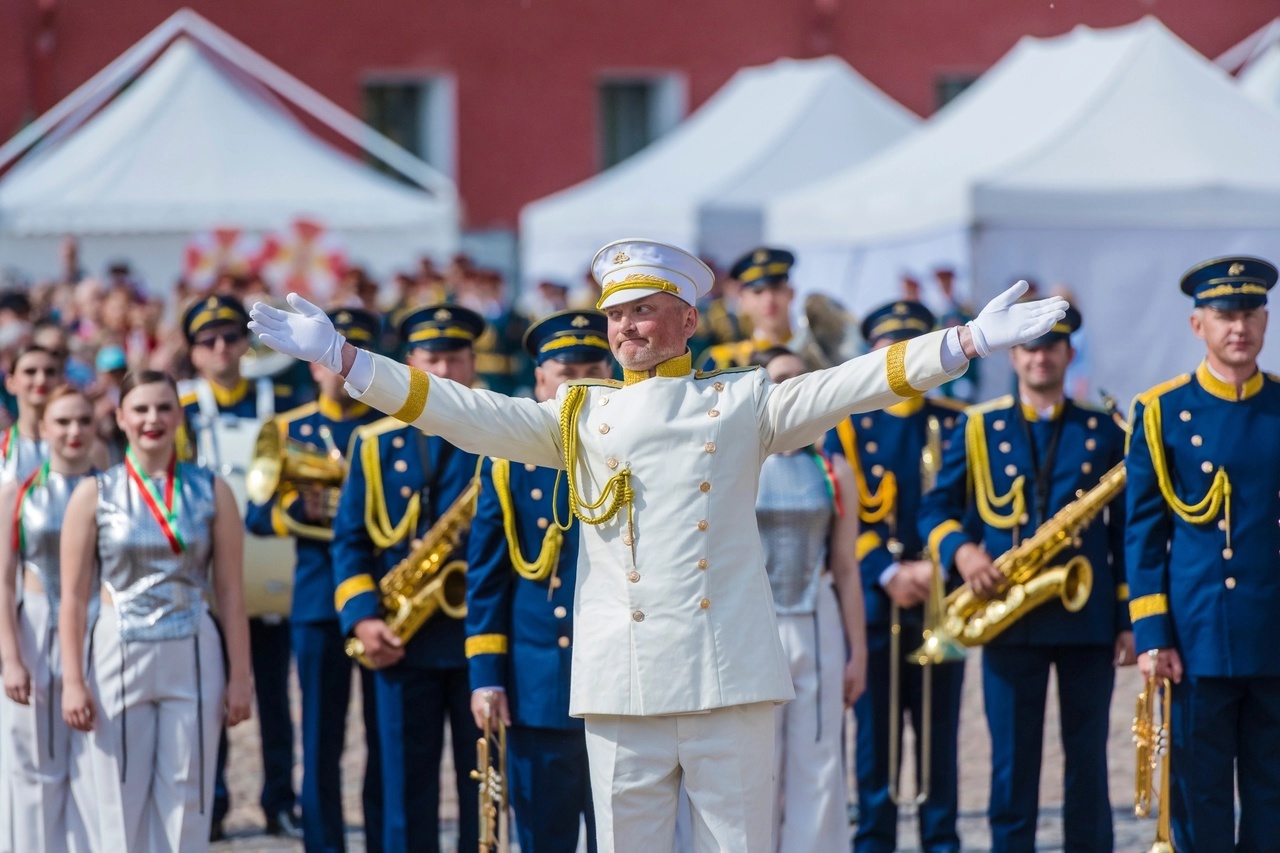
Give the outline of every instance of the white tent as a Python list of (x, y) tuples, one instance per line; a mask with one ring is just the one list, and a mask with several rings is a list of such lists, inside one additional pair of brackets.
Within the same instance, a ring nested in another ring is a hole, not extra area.
[(917, 123), (916, 117), (875, 88), (838, 57), (807, 60), (782, 59), (765, 66), (742, 69), (682, 125), (628, 160), (586, 181), (525, 206), (520, 216), (522, 265), (526, 281), (548, 276), (574, 282), (584, 273), (595, 251), (609, 241), (634, 234), (678, 244), (725, 264), (759, 243), (762, 236), (761, 208), (764, 199), (850, 166), (904, 137)]
[[(93, 270), (109, 259), (127, 258), (153, 288), (167, 286), (181, 271), (184, 245), (195, 234), (226, 226), (254, 235), (283, 231), (299, 216), (320, 223), (349, 257), (381, 271), (426, 253), (442, 255), (455, 249), (458, 237), (457, 195), (451, 182), (195, 14), (183, 10), (45, 116), (0, 149), (0, 168), (13, 163), (0, 182), (0, 265), (38, 274), (52, 273), (58, 261), (57, 242), (65, 233), (79, 236), (82, 260)], [(315, 136), (285, 105), (285, 101), (394, 167), (417, 185), (407, 184), (381, 173)]]
[(1280, 108), (1280, 18), (1276, 18), (1227, 51), (1215, 61), (1222, 68), (1237, 75), (1240, 87), (1249, 96), (1270, 106)]
[[(1128, 26), (1102, 31), (1080, 28), (1058, 39), (1024, 39), (983, 78), (902, 145), (818, 187), (784, 196), (767, 209), (766, 238), (799, 250), (796, 278), (801, 288), (833, 291), (858, 311), (896, 296), (895, 281), (902, 270), (946, 262), (968, 273), (975, 303), (980, 304), (1018, 276), (1034, 276), (1045, 286), (1062, 283), (1074, 293), (1084, 315), (1094, 385), (1126, 396), (1189, 366), (1194, 352), (1186, 318), (1190, 304), (1176, 289), (1182, 271), (1207, 257), (1244, 252), (1280, 259), (1280, 159), (1274, 154), (1280, 116), (1242, 95), (1229, 77), (1151, 18)], [(988, 369), (983, 377), (989, 392), (1005, 388), (1003, 370)]]

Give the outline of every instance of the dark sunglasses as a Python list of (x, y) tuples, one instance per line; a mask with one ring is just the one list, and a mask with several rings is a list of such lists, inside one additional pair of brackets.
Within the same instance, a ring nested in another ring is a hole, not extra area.
[(214, 348), (220, 339), (226, 346), (231, 346), (244, 340), (246, 336), (243, 332), (236, 330), (230, 330), (220, 333), (215, 333), (205, 337), (202, 337), (193, 341), (193, 346), (200, 347)]

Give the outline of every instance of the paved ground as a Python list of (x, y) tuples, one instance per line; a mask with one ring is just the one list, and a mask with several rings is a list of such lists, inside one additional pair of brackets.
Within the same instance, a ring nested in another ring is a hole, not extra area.
[[(979, 656), (971, 655), (967, 665), (960, 739), (961, 743), (960, 833), (966, 850), (980, 851), (990, 848), (985, 816), (988, 795), (990, 740), (982, 710)], [(1140, 683), (1135, 667), (1119, 673), (1112, 702), (1109, 776), (1118, 851), (1146, 851), (1155, 831), (1153, 821), (1137, 821), (1132, 817), (1133, 757), (1129, 728)], [(256, 723), (252, 721), (233, 730), (228, 782), (234, 806), (225, 825), (232, 839), (214, 848), (227, 851), (299, 851), (302, 845), (262, 836), (263, 816), (257, 805), (261, 771)], [(1042, 808), (1036, 848), (1046, 851), (1061, 850), (1062, 761), (1056, 709), (1056, 694), (1051, 686), (1041, 798)], [(360, 712), (353, 702), (348, 725), (348, 749), (344, 759), (344, 808), (349, 826), (349, 851), (363, 853), (359, 791), (364, 761)], [(451, 793), (452, 767), (446, 767), (442, 813), (446, 822), (442, 839), (446, 852), (455, 850), (456, 804)], [(916, 850), (917, 839), (911, 815), (904, 815), (900, 825), (901, 850)], [(298, 714), (296, 684), (293, 691), (295, 722)], [(907, 791), (913, 785), (909, 772), (903, 782)], [(904, 765), (910, 767), (909, 750)], [(359, 688), (352, 692), (358, 702)]]

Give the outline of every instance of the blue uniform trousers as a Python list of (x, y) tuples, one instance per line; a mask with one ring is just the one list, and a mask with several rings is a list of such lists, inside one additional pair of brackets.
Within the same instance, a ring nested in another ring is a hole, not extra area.
[[(1174, 688), (1172, 714), (1172, 822), (1174, 846), (1179, 851), (1272, 851), (1280, 849), (1280, 677), (1186, 677)], [(1234, 796), (1237, 778), (1240, 807), (1239, 838), (1236, 842)]]
[(402, 663), (376, 673), (376, 701), (383, 770), (384, 819), (384, 850), (400, 853), (439, 853), (440, 768), (446, 719), (450, 726), (459, 808), (459, 852), (478, 849), (478, 785), (468, 776), (476, 763), (476, 744), (479, 734), (470, 710), (470, 691), (468, 671), (465, 667), (436, 669), (407, 666)]
[[(292, 637), (301, 693), (303, 782), (301, 791), (302, 825), (306, 853), (328, 853), (345, 851), (345, 828), (343, 819), (340, 763), (343, 750), (352, 679), (352, 663), (344, 651), (344, 638), (336, 618), (322, 622), (292, 623)], [(381, 852), (382, 801), (380, 752), (376, 736), (376, 703), (371, 672), (361, 669), (364, 722), (368, 747), (362, 794), (367, 850), (373, 853)]]
[(1108, 794), (1107, 753), (1110, 701), (1114, 684), (1113, 645), (1067, 646), (988, 646), (983, 649), (983, 685), (987, 719), (992, 742), (992, 775), (989, 811), (993, 850), (999, 853), (1031, 853), (1035, 850), (1046, 697), (1050, 667), (1056, 666), (1064, 763), (1064, 851), (1086, 853), (1113, 849), (1112, 813)]
[(584, 731), (537, 728), (513, 725), (507, 730), (509, 789), (516, 816), (516, 829), (522, 853), (573, 853), (577, 848), (581, 818), (586, 819), (588, 850), (592, 853), (596, 850), (594, 813), (592, 807)]
[(294, 751), (292, 720), (289, 705), (288, 689), (291, 649), (289, 619), (272, 623), (254, 617), (249, 620), (251, 661), (254, 673), (257, 713), (261, 736), (264, 781), (260, 801), (263, 810), (269, 817), (283, 811), (292, 813), (296, 805), (296, 796), (293, 789), (292, 774)]
[[(889, 772), (890, 636), (888, 625), (868, 626), (868, 688), (853, 706), (857, 722), (856, 756), (859, 820), (853, 846), (856, 853), (889, 853), (897, 849), (898, 810), (888, 795)], [(960, 841), (956, 831), (957, 809), (957, 748), (959, 715), (964, 669), (963, 662), (934, 666), (932, 672), (932, 700), (930, 782), (929, 798), (917, 809), (922, 848), (930, 853), (960, 850)], [(900, 692), (902, 710), (909, 711), (913, 727), (922, 724), (922, 667), (902, 661)], [(903, 655), (917, 647), (922, 641), (920, 627), (903, 626), (901, 649)], [(915, 779), (921, 778), (918, 756)]]

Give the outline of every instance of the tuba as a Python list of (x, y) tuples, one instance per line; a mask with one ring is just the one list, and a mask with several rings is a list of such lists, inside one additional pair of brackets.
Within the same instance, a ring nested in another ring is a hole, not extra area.
[[(933, 568), (929, 599), (925, 604), (923, 642), (919, 648), (906, 655), (906, 662), (923, 667), (921, 693), (922, 718), (917, 728), (920, 775), (916, 795), (907, 801), (902, 797), (899, 783), (901, 710), (900, 688), (903, 657), (900, 646), (901, 622), (899, 605), (891, 600), (890, 618), (889, 689), (889, 766), (888, 797), (896, 805), (907, 803), (919, 806), (929, 798), (931, 786), (932, 678), (934, 664), (962, 661), (966, 653), (962, 646), (938, 630), (943, 608), (944, 582), (937, 560), (932, 559)], [(941, 466), (941, 428), (937, 417), (929, 416), (926, 423), (927, 440), (921, 455), (922, 493), (932, 489)], [(897, 544), (895, 559), (901, 556), (902, 545)]]
[[(1169, 679), (1155, 676), (1153, 659), (1152, 664), (1153, 674), (1146, 680), (1143, 691), (1138, 696), (1131, 730), (1136, 748), (1136, 769), (1134, 811), (1137, 818), (1146, 818), (1150, 816), (1153, 799), (1159, 800), (1155, 839), (1148, 853), (1173, 853), (1171, 830), (1171, 782), (1169, 748), (1171, 739), (1172, 686)], [(1161, 719), (1157, 725), (1155, 718), (1156, 702), (1161, 702)], [(1159, 771), (1159, 789), (1155, 787), (1155, 773)]]
[(1088, 600), (1092, 586), (1092, 566), (1084, 556), (1076, 556), (1062, 566), (1046, 568), (1055, 556), (1075, 542), (1078, 536), (1125, 487), (1126, 472), (1122, 461), (1106, 473), (1098, 484), (1059, 511), (1029, 538), (996, 559), (995, 566), (1006, 579), (994, 597), (983, 600), (966, 585), (946, 597), (942, 633), (965, 646), (977, 646), (987, 643), (1029, 612), (1047, 601), (1058, 598), (1069, 612), (1078, 612)]
[(333, 490), (332, 502), (336, 505), (336, 495), (346, 478), (346, 465), (326, 428), (322, 428), (322, 437), (329, 446), (324, 450), (282, 436), (280, 425), (273, 418), (262, 425), (255, 441), (253, 456), (246, 478), (246, 493), (253, 503), (265, 503), (283, 488), (323, 488)]
[[(462, 543), (470, 527), (479, 490), (479, 479), (473, 478), (462, 493), (431, 527), (418, 545), (379, 581), (379, 593), (387, 624), (403, 643), (407, 643), (438, 610), (454, 620), (466, 615), (466, 562), (461, 559), (451, 559)], [(372, 668), (358, 637), (349, 637), (345, 645), (346, 654), (366, 667)]]
[(483, 732), (477, 742), (477, 768), (470, 772), (470, 778), (479, 783), (479, 853), (507, 853), (509, 847), (508, 800), (506, 778), (506, 728), (504, 723), (492, 714), (489, 701), (485, 702), (486, 717)]

